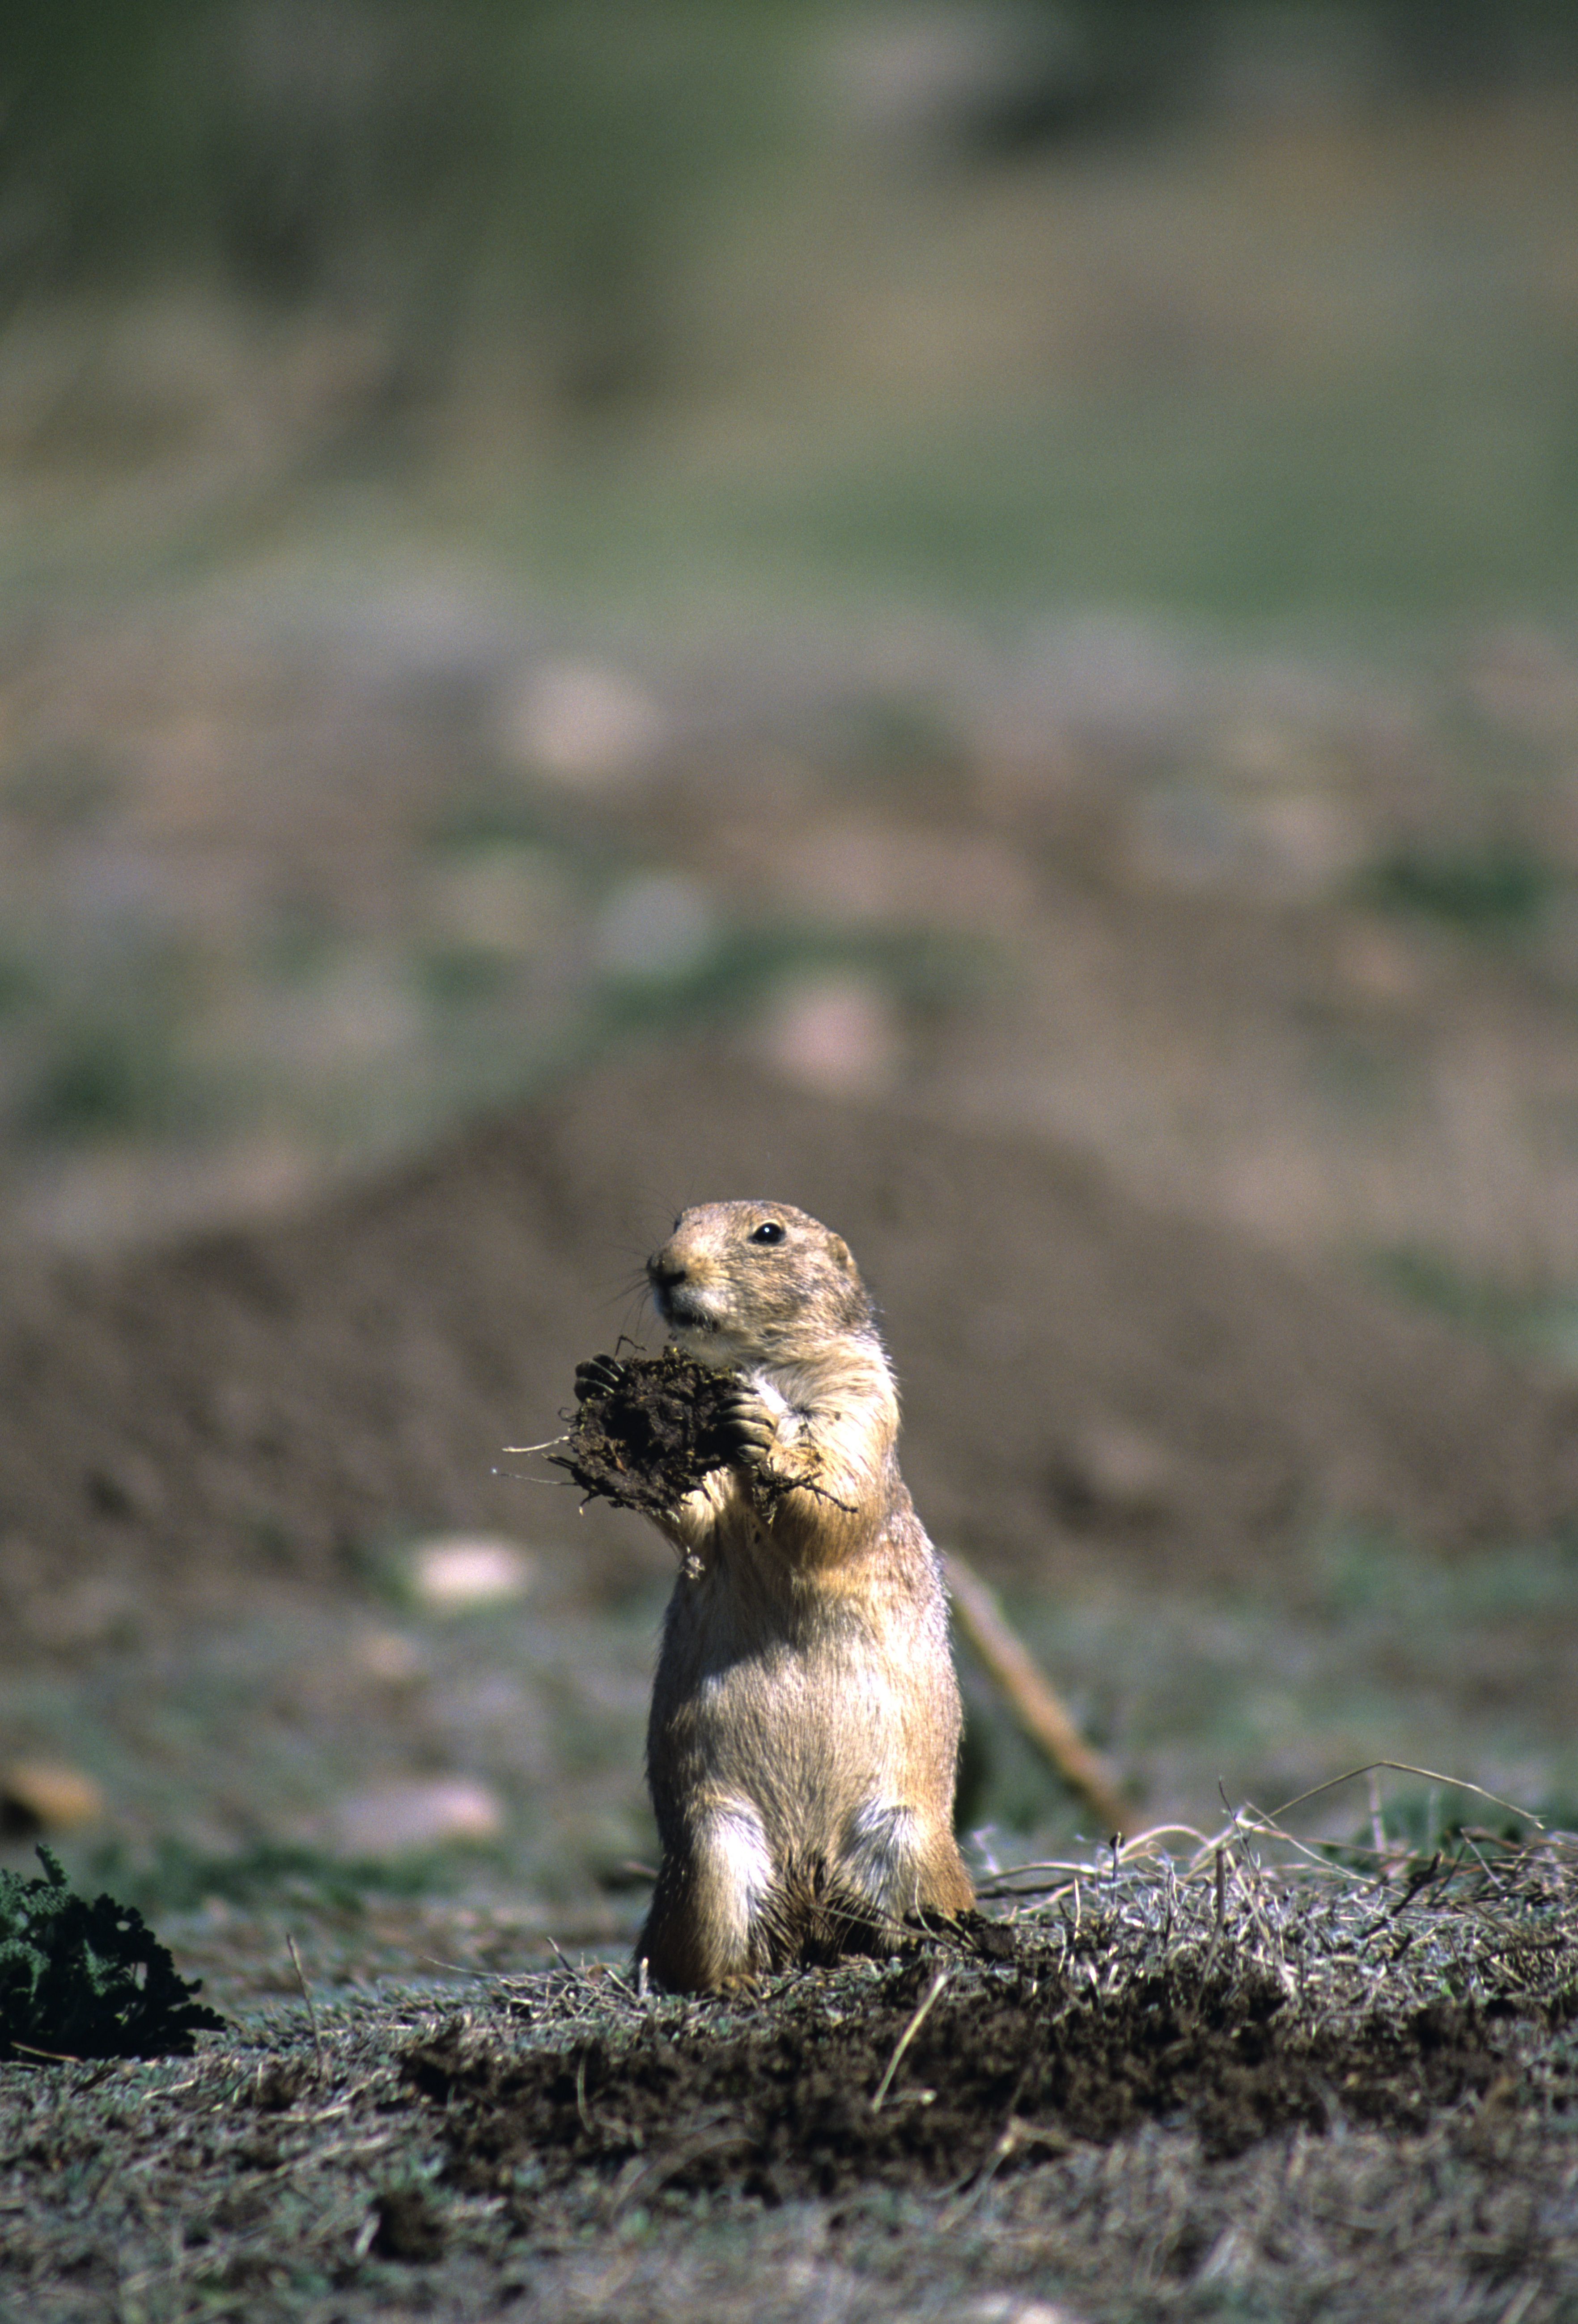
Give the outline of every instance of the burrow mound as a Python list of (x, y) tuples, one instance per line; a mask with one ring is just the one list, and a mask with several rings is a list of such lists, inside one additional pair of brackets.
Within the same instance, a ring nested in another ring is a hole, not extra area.
[(568, 1410), (576, 1361), (628, 1332), (654, 1350), (661, 1335), (642, 1305), (641, 1261), (689, 1202), (758, 1194), (793, 1200), (844, 1233), (879, 1300), (906, 1400), (905, 1473), (931, 1530), (1001, 1575), (1046, 1579), (1089, 1556), (1187, 1580), (1255, 1571), (1324, 1517), (1353, 1517), (1438, 1548), (1547, 1535), (1578, 1513), (1578, 1393), (1343, 1281), (1278, 1259), (1223, 1231), (1145, 1210), (1095, 1168), (1026, 1136), (996, 1137), (889, 1106), (821, 1102), (694, 1047), (615, 1065), (312, 1215), (115, 1265), (61, 1265), (10, 1283), (0, 1304), (0, 1633), (27, 1644), (86, 1643), (105, 1606), (225, 1591), (265, 1574), (331, 1582), (392, 1532), (478, 1526), (577, 1544), (574, 1572), (591, 1585), (663, 1567), (662, 1545), (630, 1514), (577, 1510), (575, 1486), (499, 1448), (550, 1438)]
[(525, 2225), (568, 2210), (729, 2188), (769, 2202), (842, 2195), (863, 2184), (960, 2187), (1083, 2144), (1112, 2144), (1148, 2123), (1193, 2128), (1207, 2158), (1228, 2158), (1291, 2127), (1320, 2136), (1346, 2126), (1417, 2135), (1454, 2107), (1471, 2142), (1484, 2109), (1566, 2118), (1578, 2105), (1570, 2030), (1577, 2009), (1574, 1841), (1560, 1833), (1508, 1839), (1461, 1831), (1455, 1853), (1398, 1865), (1391, 1878), (1305, 1861), (1281, 1868), (1241, 1838), (1189, 1864), (1116, 1854), (1013, 1916), (912, 1929), (906, 1958), (773, 1981), (726, 1999), (665, 2001), (576, 1973), (504, 1987), (502, 2014), (457, 2016), (407, 2047), (402, 2077), (442, 2112), (449, 2183), (517, 2201)]
[(1324, 2135), (1343, 2122), (1418, 2132), (1442, 2109), (1483, 2095), (1510, 2067), (1523, 2031), (1510, 2005), (1434, 2004), (1319, 2023), (1300, 2010), (1275, 1978), (1183, 1960), (1100, 1993), (1032, 1949), (1012, 1972), (993, 1971), (927, 2012), (885, 2089), (883, 2078), (934, 1978), (929, 1960), (887, 1971), (872, 1989), (832, 1998), (813, 1987), (780, 1997), (738, 2032), (647, 2030), (623, 2043), (595, 2032), (559, 2050), (525, 2053), (458, 2025), (411, 2048), (403, 2070), (414, 2088), (443, 2107), (448, 2181), (475, 2193), (508, 2191), (528, 2163), (549, 2197), (586, 2176), (625, 2197), (734, 2187), (768, 2201), (839, 2195), (866, 2182), (939, 2187), (1057, 2153), (1075, 2140), (1108, 2144), (1148, 2120), (1195, 2126), (1207, 2156), (1228, 2157), (1293, 2125)]

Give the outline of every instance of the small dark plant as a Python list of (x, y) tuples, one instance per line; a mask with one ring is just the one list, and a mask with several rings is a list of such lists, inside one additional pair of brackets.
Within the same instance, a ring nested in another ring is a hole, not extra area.
[(200, 1987), (179, 1976), (169, 1950), (147, 1929), (139, 1913), (103, 1893), (92, 1902), (69, 1891), (63, 1867), (46, 1847), (38, 1847), (42, 1877), (0, 1870), (0, 2061), (34, 2055), (82, 2059), (147, 2058), (190, 2052), (197, 2030), (223, 2030), (224, 2020), (194, 1998)]

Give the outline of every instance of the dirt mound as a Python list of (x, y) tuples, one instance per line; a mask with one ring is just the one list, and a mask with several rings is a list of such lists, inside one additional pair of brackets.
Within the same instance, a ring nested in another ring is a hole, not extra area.
[(794, 1200), (845, 1232), (880, 1299), (907, 1403), (906, 1474), (932, 1529), (999, 1573), (1043, 1577), (1092, 1556), (1184, 1577), (1239, 1572), (1287, 1549), (1321, 1517), (1356, 1517), (1441, 1548), (1549, 1534), (1578, 1513), (1578, 1391), (1530, 1375), (1481, 1346), (1204, 1227), (1146, 1212), (1094, 1169), (1030, 1139), (986, 1136), (902, 1111), (815, 1101), (692, 1049), (647, 1055), (470, 1135), (421, 1166), (346, 1196), (320, 1214), (113, 1266), (65, 1265), (10, 1286), (0, 1316), (0, 1628), (38, 1644), (84, 1645), (160, 1595), (221, 1591), (244, 1575), (332, 1581), (388, 1536), (431, 1526), (487, 1526), (577, 1543), (575, 1572), (591, 1582), (657, 1569), (665, 1554), (632, 1517), (577, 1509), (574, 1488), (520, 1481), (500, 1447), (553, 1436), (579, 1360), (643, 1327), (639, 1262), (685, 1203), (756, 1192)]
[(510, 2193), (527, 2158), (549, 2210), (612, 2185), (616, 2201), (734, 2187), (766, 2202), (845, 2195), (863, 2183), (955, 2185), (1065, 2152), (1073, 2141), (1113, 2144), (1148, 2122), (1192, 2126), (1205, 2157), (1222, 2161), (1293, 2127), (1322, 2135), (1343, 2126), (1412, 2134), (1537, 2061), (1564, 2108), (1574, 1955), (1573, 1846), (1565, 1837), (1503, 1844), (1484, 1834), (1492, 1862), (1418, 1860), (1393, 1896), (1381, 1882), (1328, 1868), (1284, 1870), (1232, 1846), (1210, 1867), (1122, 1858), (1010, 1922), (955, 1923), (917, 1935), (904, 1961), (785, 1980), (718, 2003), (641, 2001), (622, 1985), (588, 2008), (592, 1980), (561, 1997), (558, 2027), (540, 1989), (521, 1981), (514, 2030), (462, 2016), (404, 2051), (404, 2079), (443, 2108), (449, 2183), (474, 2193)]
[(1091, 1998), (1087, 1973), (1080, 1997), (1054, 1947), (1028, 1952), (1019, 1972), (937, 2004), (908, 2043), (890, 2104), (873, 2106), (891, 2060), (934, 1980), (929, 1961), (891, 1973), (853, 2010), (829, 2010), (820, 1992), (790, 1993), (734, 2037), (678, 2039), (656, 2025), (627, 2049), (595, 2034), (561, 2051), (531, 2054), (460, 2028), (411, 2049), (404, 2068), (414, 2087), (444, 2107), (450, 2181), (475, 2194), (509, 2190), (524, 2159), (536, 2156), (545, 2188), (557, 2194), (582, 2172), (612, 2181), (641, 2157), (640, 2196), (734, 2187), (769, 2202), (844, 2193), (868, 2181), (898, 2185), (962, 2183), (1012, 2157), (1018, 2166), (1064, 2150), (1073, 2138), (1107, 2144), (1148, 2120), (1192, 2121), (1207, 2156), (1221, 2159), (1295, 2124), (1324, 2134), (1339, 2117), (1395, 2130), (1420, 2130), (1438, 2110), (1484, 2091), (1509, 2062), (1509, 2024), (1453, 2003), (1311, 2027), (1270, 1976), (1247, 1979), (1181, 1963)]

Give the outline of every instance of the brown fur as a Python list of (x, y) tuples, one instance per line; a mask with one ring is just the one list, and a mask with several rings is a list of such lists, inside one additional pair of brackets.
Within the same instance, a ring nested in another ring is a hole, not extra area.
[(664, 1856), (639, 1950), (660, 1982), (679, 1990), (713, 1990), (770, 1969), (888, 1947), (906, 1914), (965, 1911), (974, 1893), (953, 1836), (951, 1814), (961, 1717), (938, 1560), (898, 1471), (898, 1394), (864, 1288), (844, 1242), (807, 1214), (783, 1204), (732, 1202), (689, 1209), (647, 1268), (657, 1305), (683, 1353), (740, 1376), (741, 1459), (710, 1476), (660, 1524), (685, 1558), (667, 1618), (649, 1726), (648, 1774)]

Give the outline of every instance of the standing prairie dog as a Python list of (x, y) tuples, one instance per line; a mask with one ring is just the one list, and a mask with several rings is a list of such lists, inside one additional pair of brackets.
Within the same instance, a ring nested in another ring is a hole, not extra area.
[(710, 1991), (771, 1969), (891, 1939), (907, 1914), (967, 1911), (974, 1895), (951, 1831), (961, 1716), (939, 1563), (898, 1470), (898, 1395), (870, 1300), (844, 1241), (803, 1212), (781, 1203), (731, 1201), (687, 1209), (646, 1268), (657, 1308), (680, 1353), (739, 1377), (727, 1417), (735, 1456), (656, 1522), (685, 1557), (667, 1615), (648, 1731), (648, 1775), (663, 1861), (638, 1951), (669, 1988)]

